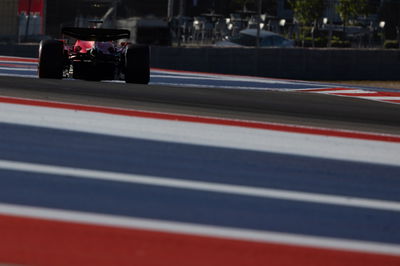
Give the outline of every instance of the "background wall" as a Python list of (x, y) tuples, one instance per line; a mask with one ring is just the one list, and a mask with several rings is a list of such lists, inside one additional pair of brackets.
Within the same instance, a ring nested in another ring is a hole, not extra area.
[(400, 80), (400, 50), (366, 49), (315, 49), (293, 48), (288, 49), (276, 48), (259, 49), (237, 48), (187, 48), (153, 47), (151, 63), (153, 67), (216, 73), (233, 74), (280, 78), (314, 80)]
[[(285, 49), (275, 48), (258, 49), (246, 48), (191, 48), (161, 47), (153, 46), (151, 50), (151, 66), (159, 68), (216, 73), (293, 79), (310, 80), (400, 80), (400, 49), (391, 50), (375, 49), (317, 49), (289, 48)], [(0, 45), (0, 55), (4, 55), (34, 57), (38, 57), (38, 45)]]
[(18, 21), (17, 17), (18, 9), (18, 0), (1, 0), (0, 3), (0, 39), (7, 40), (14, 40), (17, 38), (18, 28)]

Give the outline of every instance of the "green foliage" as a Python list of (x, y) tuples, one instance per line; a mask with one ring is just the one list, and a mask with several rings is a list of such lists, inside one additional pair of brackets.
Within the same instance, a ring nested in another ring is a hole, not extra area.
[(295, 17), (300, 23), (305, 24), (309, 24), (317, 20), (322, 17), (324, 10), (324, 0), (291, 0), (290, 3), (292, 7), (294, 14)]
[(236, 4), (242, 5), (242, 6), (249, 3), (253, 3), (256, 1), (252, 0), (233, 0), (233, 3)]
[(380, 20), (386, 21), (387, 22), (384, 31), (385, 29), (385, 37), (388, 39), (396, 39), (397, 35), (396, 26), (400, 26), (400, 1), (385, 1), (381, 7), (380, 10)]
[(242, 9), (244, 7), (251, 9), (252, 9), (255, 4), (256, 4), (256, 0), (234, 0), (231, 2), (231, 6), (233, 6), (239, 9)]
[(342, 19), (345, 25), (346, 23), (347, 25), (348, 20), (353, 17), (366, 14), (368, 13), (368, 1), (366, 0), (356, 0), (358, 1), (350, 0), (339, 0), (338, 5), (337, 3), (336, 9)]
[(310, 37), (305, 37), (303, 41), (299, 41), (297, 45), (297, 46), (310, 47), (316, 47), (318, 48), (327, 47), (328, 41), (326, 37), (318, 37), (314, 38), (314, 40)]
[(336, 36), (333, 36), (331, 42), (331, 47), (340, 48), (350, 48), (351, 46), (351, 45), (350, 41), (344, 40), (343, 41), (340, 37)]
[(387, 49), (395, 49), (399, 48), (399, 42), (396, 40), (386, 40), (384, 43), (384, 48)]

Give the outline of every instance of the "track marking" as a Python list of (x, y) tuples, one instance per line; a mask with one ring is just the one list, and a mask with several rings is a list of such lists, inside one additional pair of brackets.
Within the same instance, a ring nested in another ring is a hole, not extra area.
[(38, 63), (38, 59), (36, 58), (29, 58), (21, 57), (5, 56), (0, 56), (0, 60), (2, 61), (13, 62), (25, 62), (34, 63)]
[(134, 183), (153, 186), (171, 187), (177, 189), (185, 189), (210, 192), (232, 194), (246, 196), (305, 202), (320, 204), (329, 204), (349, 207), (364, 208), (400, 212), (400, 202), (389, 201), (343, 196), (327, 195), (315, 193), (298, 192), (294, 191), (234, 185), (219, 183), (215, 183), (159, 177), (103, 171), (76, 168), (56, 166), (49, 165), (0, 160), (0, 169), (36, 173), (49, 175), (66, 176), (75, 178), (79, 178), (120, 182)]
[(0, 59), (0, 65), (7, 66), (12, 66), (14, 68), (24, 67), (24, 66), (33, 68), (37, 68), (38, 64), (37, 63), (23, 62), (17, 62), (1, 61)]
[(319, 89), (300, 89), (296, 91), (314, 93), (332, 95), (345, 97), (349, 97), (363, 99), (372, 100), (376, 101), (392, 103), (397, 104), (400, 99), (400, 92), (388, 92), (376, 91), (356, 89), (344, 88), (323, 88)]
[(13, 97), (4, 97), (0, 96), (0, 103), (7, 103), (20, 105), (44, 107), (80, 111), (110, 114), (113, 115), (138, 117), (159, 119), (176, 121), (200, 123), (219, 125), (243, 127), (248, 128), (270, 130), (294, 133), (309, 134), (327, 136), (368, 140), (383, 141), (400, 143), (400, 135), (383, 134), (369, 133), (346, 130), (337, 130), (325, 128), (310, 127), (285, 124), (263, 122), (259, 122), (244, 120), (218, 118), (199, 116), (186, 115), (167, 113), (145, 111), (137, 110), (87, 105), (64, 103), (65, 102), (46, 101)]
[(184, 87), (199, 88), (216, 89), (214, 88), (220, 89), (241, 90), (249, 90), (270, 91), (292, 91), (293, 93), (294, 89), (292, 88), (284, 88), (282, 87), (278, 89), (274, 88), (257, 87), (251, 86), (237, 86), (217, 85), (208, 85), (192, 83), (178, 83), (164, 82), (150, 81), (149, 85), (158, 85), (171, 86)]
[(20, 71), (37, 71), (37, 68), (20, 68), (4, 67), (0, 66), (0, 70), (5, 70)]
[[(213, 80), (235, 82), (243, 82), (258, 83), (260, 86), (243, 86), (215, 85), (211, 84), (207, 85), (201, 84), (183, 82), (177, 82), (173, 83), (169, 82), (158, 82), (154, 80), (149, 83), (153, 85), (182, 86), (190, 87), (236, 89), (245, 90), (260, 90), (283, 91), (295, 91), (316, 93), (369, 100), (394, 104), (399, 104), (400, 98), (400, 93), (396, 94), (396, 92), (391, 93), (395, 95), (383, 95), (379, 92), (366, 89), (358, 89), (357, 87), (351, 86), (348, 88), (334, 87), (336, 85), (313, 82), (295, 80), (259, 77), (233, 75), (209, 73), (188, 71), (170, 70), (155, 68), (151, 68), (152, 73), (151, 78), (155, 79), (160, 78), (167, 78), (173, 80), (191, 80), (193, 81), (200, 80), (212, 82)], [(0, 56), (0, 62), (11, 63), (9, 62), (18, 63), (37, 64), (38, 60), (34, 58), (27, 58)], [(15, 68), (8, 68), (6, 67), (0, 68), (0, 70), (13, 71), (34, 71), (31, 69), (21, 68), (15, 65)], [(318, 88), (306, 89), (289, 87), (298, 85), (314, 87), (317, 86), (322, 88)], [(287, 87), (283, 86), (283, 88), (268, 88), (268, 84), (276, 84), (287, 85)], [(29, 75), (16, 75), (14, 76), (27, 77), (33, 77)], [(0, 74), (0, 76), (12, 76), (14, 75)], [(266, 86), (261, 86), (262, 84)]]
[[(228, 81), (232, 81), (247, 82), (267, 84), (284, 84), (288, 85), (293, 84), (298, 85), (303, 83), (302, 81), (297, 81), (283, 80), (270, 78), (260, 77), (242, 76), (236, 75), (214, 74), (208, 73), (179, 71), (167, 70), (162, 70), (155, 68), (151, 68), (152, 72), (156, 73), (162, 77), (168, 78), (183, 79), (192, 79), (190, 78), (196, 79), (211, 80)], [(307, 84), (312, 84), (312, 86), (331, 87), (331, 85), (317, 84), (308, 83), (305, 81), (303, 82)], [(180, 85), (186, 85), (185, 83)], [(264, 87), (259, 89), (265, 89)], [(164, 75), (167, 73), (168, 75)]]
[(0, 73), (0, 76), (15, 77), (31, 78), (36, 78), (37, 76), (36, 72), (35, 74), (12, 74)]
[(355, 94), (353, 95), (364, 94), (374, 94), (377, 92), (361, 90), (354, 89), (351, 89), (347, 90), (336, 90), (322, 91), (317, 93), (324, 94), (329, 94), (342, 95)]
[(83, 212), (71, 211), (7, 204), (0, 204), (0, 213), (4, 215), (8, 215), (20, 217), (26, 217), (58, 221), (117, 227), (157, 231), (170, 233), (185, 234), (199, 236), (204, 236), (236, 240), (295, 245), (306, 247), (332, 249), (348, 251), (364, 252), (376, 254), (380, 254), (400, 256), (400, 245), (383, 243), (321, 237), (264, 231), (222, 227), (175, 222), (138, 218), (88, 213)]
[(384, 101), (390, 100), (395, 101), (400, 100), (400, 94), (399, 92), (399, 97), (389, 96), (363, 96), (359, 97), (359, 98), (375, 100)]

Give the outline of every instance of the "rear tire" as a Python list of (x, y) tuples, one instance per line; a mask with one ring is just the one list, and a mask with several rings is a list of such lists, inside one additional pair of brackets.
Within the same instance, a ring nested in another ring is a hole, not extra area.
[(38, 70), (39, 78), (59, 79), (63, 79), (64, 59), (64, 46), (63, 42), (55, 40), (44, 40), (46, 41), (41, 41), (39, 51), (39, 61)]
[(125, 79), (126, 83), (148, 84), (150, 80), (150, 51), (149, 46), (143, 45), (129, 45), (126, 50), (125, 57)]

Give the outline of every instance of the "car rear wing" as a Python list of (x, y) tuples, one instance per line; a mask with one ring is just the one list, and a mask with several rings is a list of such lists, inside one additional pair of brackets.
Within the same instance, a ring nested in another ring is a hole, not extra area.
[(130, 39), (130, 30), (118, 29), (93, 28), (64, 27), (62, 30), (62, 34), (66, 35), (79, 40), (90, 41), (112, 41), (122, 39)]

